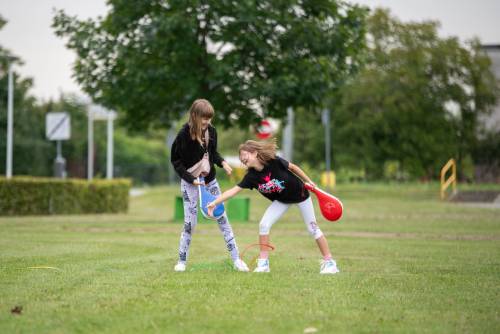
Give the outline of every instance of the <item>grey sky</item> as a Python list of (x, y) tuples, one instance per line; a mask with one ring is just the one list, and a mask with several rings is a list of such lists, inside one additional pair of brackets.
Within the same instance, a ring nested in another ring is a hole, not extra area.
[[(57, 98), (60, 92), (79, 92), (79, 87), (71, 77), (71, 65), (74, 59), (73, 53), (64, 47), (64, 41), (55, 36), (50, 26), (54, 8), (63, 9), (68, 13), (83, 18), (102, 16), (107, 13), (106, 0), (0, 0), (0, 13), (8, 22), (4, 29), (0, 31), (0, 45), (9, 49), (24, 60), (25, 64), (17, 69), (22, 75), (35, 78), (33, 94), (41, 99)], [(352, 1), (372, 7), (385, 7), (390, 9), (392, 13), (404, 21), (420, 21), (426, 19), (440, 20), (441, 24), (440, 33), (444, 36), (454, 35), (463, 40), (478, 36), (484, 44), (500, 44), (500, 21), (497, 16), (500, 11), (500, 0), (356, 0)]]

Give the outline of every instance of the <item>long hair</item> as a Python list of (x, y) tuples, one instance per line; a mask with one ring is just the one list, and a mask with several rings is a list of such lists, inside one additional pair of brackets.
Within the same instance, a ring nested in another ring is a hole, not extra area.
[(193, 102), (190, 108), (189, 113), (189, 128), (191, 139), (196, 140), (202, 144), (202, 128), (201, 121), (203, 118), (207, 118), (211, 119), (214, 115), (214, 108), (208, 100), (204, 99), (198, 99)]
[(270, 160), (275, 159), (276, 155), (276, 151), (278, 147), (276, 143), (276, 139), (274, 138), (269, 141), (260, 141), (248, 140), (244, 143), (239, 146), (239, 154), (242, 150), (253, 153), (257, 151), (257, 159), (263, 164), (267, 164)]

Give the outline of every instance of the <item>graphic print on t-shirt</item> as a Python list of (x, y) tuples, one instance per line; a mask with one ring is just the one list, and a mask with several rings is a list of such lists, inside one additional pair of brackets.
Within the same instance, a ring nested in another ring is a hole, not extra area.
[(271, 179), (271, 173), (269, 173), (269, 174), (262, 178), (265, 182), (266, 183), (258, 184), (258, 191), (264, 194), (275, 193), (280, 193), (285, 189), (284, 185), (284, 181), (280, 181), (276, 179)]

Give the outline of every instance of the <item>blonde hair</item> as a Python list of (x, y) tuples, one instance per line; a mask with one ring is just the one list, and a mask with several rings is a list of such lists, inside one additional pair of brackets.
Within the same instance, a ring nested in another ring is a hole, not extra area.
[(276, 155), (276, 151), (278, 148), (275, 137), (271, 141), (260, 141), (248, 140), (244, 143), (239, 146), (239, 152), (241, 155), (241, 151), (245, 151), (253, 153), (257, 151), (257, 159), (263, 164), (267, 164), (270, 160), (275, 159)]
[(214, 108), (208, 100), (204, 99), (198, 99), (194, 101), (189, 110), (189, 121), (190, 135), (193, 140), (196, 139), (201, 145), (202, 141), (202, 128), (201, 121), (203, 118), (207, 118), (211, 119), (214, 115)]

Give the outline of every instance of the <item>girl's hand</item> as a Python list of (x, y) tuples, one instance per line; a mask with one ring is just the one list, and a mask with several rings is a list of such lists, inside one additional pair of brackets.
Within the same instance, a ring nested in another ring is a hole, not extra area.
[(198, 180), (194, 180), (193, 183), (193, 185), (197, 186), (200, 185), (204, 186), (206, 184), (203, 182), (199, 182)]
[(314, 182), (310, 181), (309, 182), (305, 182), (305, 184), (307, 184), (312, 187), (315, 188), (316, 186), (316, 184)]
[(212, 201), (211, 203), (207, 204), (207, 207), (208, 215), (213, 217), (213, 212), (215, 208), (215, 203), (214, 205)]
[(223, 168), (225, 171), (227, 175), (231, 175), (232, 171), (232, 169), (226, 161), (223, 161), (222, 164)]

